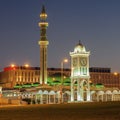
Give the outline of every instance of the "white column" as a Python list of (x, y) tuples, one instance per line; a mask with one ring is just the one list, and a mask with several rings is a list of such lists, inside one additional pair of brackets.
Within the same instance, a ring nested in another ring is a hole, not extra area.
[(105, 101), (108, 101), (108, 94), (105, 94)]
[(71, 79), (71, 102), (75, 101), (74, 100), (74, 86), (73, 79)]
[(88, 89), (87, 91), (87, 101), (91, 101), (90, 95), (90, 91)]
[(62, 92), (62, 104), (64, 100), (63, 96), (64, 98), (64, 94)]
[(55, 99), (56, 99), (55, 95), (56, 96), (54, 93), (54, 105), (56, 103)]
[(57, 93), (58, 98), (58, 102), (60, 105), (60, 100), (61, 98), (60, 93)]
[(80, 84), (80, 100), (83, 101), (83, 90), (84, 92), (83, 88), (83, 84)]
[(105, 94), (102, 94), (102, 102), (103, 100), (103, 95)]
[(97, 103), (99, 100), (99, 95), (97, 93)]
[(48, 93), (47, 95), (47, 105), (48, 103)]
[(37, 104), (37, 93), (35, 96), (35, 104)]
[(49, 94), (48, 97), (48, 103), (50, 104), (51, 103), (50, 98), (51, 98)]
[(43, 104), (43, 95), (41, 93), (40, 98), (40, 104)]
[(90, 90), (89, 79), (87, 79), (87, 88), (88, 86), (87, 91), (87, 101), (91, 101), (91, 99), (90, 96), (91, 98), (90, 94)]
[(111, 97), (111, 101), (114, 101), (114, 96), (113, 98), (114, 94), (112, 94)]
[(69, 94), (69, 98), (68, 101), (70, 101), (71, 97)]
[(80, 82), (78, 78), (77, 83), (77, 101), (80, 101), (81, 100), (80, 91)]

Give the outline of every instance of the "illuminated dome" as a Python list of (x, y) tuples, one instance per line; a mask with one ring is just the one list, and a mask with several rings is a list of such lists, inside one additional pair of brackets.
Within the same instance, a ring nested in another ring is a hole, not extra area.
[(85, 46), (82, 45), (80, 41), (79, 44), (76, 45), (74, 49), (74, 52), (86, 52)]

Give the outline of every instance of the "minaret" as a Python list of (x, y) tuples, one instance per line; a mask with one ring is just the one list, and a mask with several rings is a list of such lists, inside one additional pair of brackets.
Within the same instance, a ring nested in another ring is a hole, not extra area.
[(40, 84), (44, 85), (47, 84), (47, 47), (49, 43), (48, 39), (47, 41), (46, 31), (48, 26), (48, 22), (46, 22), (47, 16), (45, 9), (44, 5), (43, 7), (42, 5), (42, 11), (40, 15), (40, 18), (41, 20), (38, 25), (39, 25), (40, 29), (40, 41), (39, 39), (38, 43), (40, 46)]

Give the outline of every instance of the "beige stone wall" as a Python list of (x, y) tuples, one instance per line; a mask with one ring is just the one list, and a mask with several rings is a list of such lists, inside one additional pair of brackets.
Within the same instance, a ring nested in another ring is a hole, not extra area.
[(19, 105), (20, 104), (20, 100), (18, 99), (14, 99), (4, 98), (0, 98), (0, 104), (3, 105), (9, 105), (7, 104), (14, 105)]

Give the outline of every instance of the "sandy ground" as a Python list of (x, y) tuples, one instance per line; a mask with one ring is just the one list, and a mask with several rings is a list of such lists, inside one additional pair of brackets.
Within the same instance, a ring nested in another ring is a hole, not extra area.
[(0, 120), (120, 120), (120, 102), (101, 102), (97, 103), (91, 102), (89, 103), (78, 103), (60, 104), (55, 105), (57, 104), (46, 105), (48, 104), (40, 105), (31, 105), (21, 106), (23, 105), (15, 106), (0, 106)]

